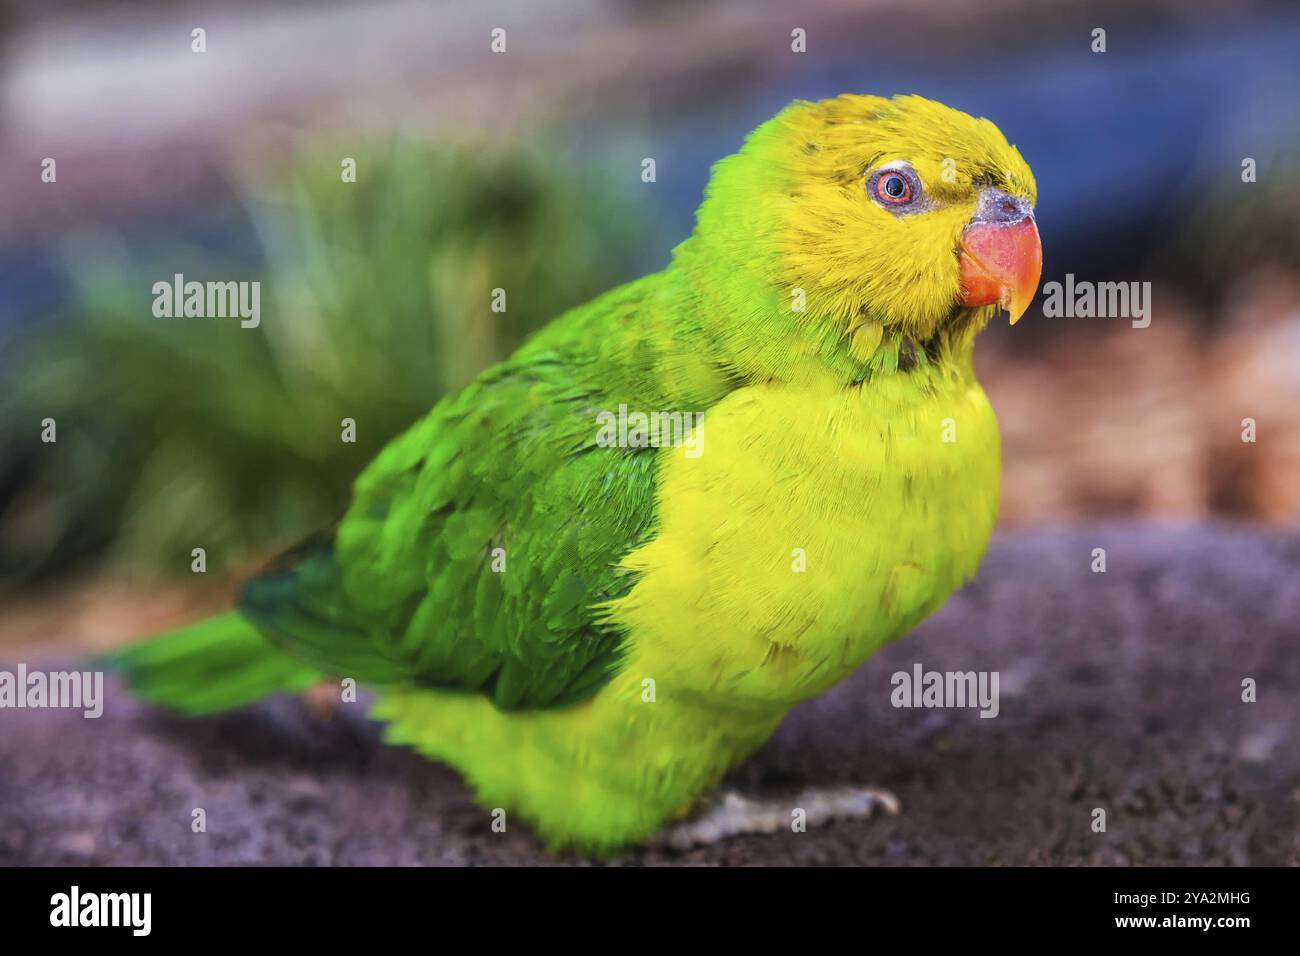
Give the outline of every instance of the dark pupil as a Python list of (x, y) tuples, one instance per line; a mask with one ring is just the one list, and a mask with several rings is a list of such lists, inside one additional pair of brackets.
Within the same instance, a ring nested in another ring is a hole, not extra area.
[(905, 192), (906, 188), (903, 178), (897, 175), (892, 175), (887, 178), (885, 184), (885, 190), (886, 194), (895, 199), (902, 197)]

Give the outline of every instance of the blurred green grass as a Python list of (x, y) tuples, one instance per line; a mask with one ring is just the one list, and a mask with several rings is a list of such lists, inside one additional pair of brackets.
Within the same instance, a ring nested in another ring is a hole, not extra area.
[[(136, 578), (188, 574), (191, 548), (206, 548), (209, 571), (230, 571), (337, 519), (346, 503), (352, 479), (386, 441), (560, 312), (630, 277), (642, 213), (541, 142), (530, 145), (441, 144), (402, 138), (339, 151), (320, 144), (305, 149), (275, 181), (239, 188), (262, 264), (255, 274), (206, 250), (169, 248), (154, 268), (124, 262), (112, 241), (75, 252), (68, 266), (80, 289), (72, 309), (23, 336), (0, 362), (0, 580), (17, 584), (101, 560)], [(187, 280), (260, 279), (262, 325), (243, 330), (236, 319), (159, 319), (152, 316), (152, 283), (170, 278), (181, 260)], [(339, 156), (357, 158), (357, 183), (341, 182)], [(507, 289), (508, 312), (490, 311), (491, 289)], [(40, 442), (45, 417), (57, 421), (57, 443)], [(357, 421), (355, 444), (340, 440), (343, 418)]]

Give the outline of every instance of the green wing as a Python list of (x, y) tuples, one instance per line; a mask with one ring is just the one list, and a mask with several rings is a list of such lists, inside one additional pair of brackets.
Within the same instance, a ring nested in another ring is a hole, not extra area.
[(621, 402), (656, 401), (642, 361), (600, 354), (619, 342), (593, 346), (591, 335), (614, 336), (638, 304), (635, 284), (587, 307), (593, 312), (556, 325), (516, 355), (434, 410), (384, 450), (357, 480), (353, 504), (334, 534), (311, 543), (244, 587), (240, 607), (266, 637), (298, 659), (325, 672), (373, 683), (404, 683), (486, 692), (501, 709), (559, 706), (587, 698), (612, 676), (620, 659), (622, 636), (602, 624), (592, 607), (626, 593), (634, 580), (617, 566), (624, 555), (649, 539), (654, 530), (657, 450), (597, 446), (597, 414)]

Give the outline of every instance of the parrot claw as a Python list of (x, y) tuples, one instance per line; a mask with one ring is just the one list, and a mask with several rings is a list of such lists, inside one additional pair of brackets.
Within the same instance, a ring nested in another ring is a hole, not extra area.
[(871, 818), (877, 811), (896, 816), (900, 808), (898, 797), (888, 791), (871, 787), (840, 786), (821, 788), (807, 788), (792, 799), (752, 799), (733, 791), (726, 792), (692, 818), (661, 831), (655, 843), (674, 850), (685, 851), (697, 846), (713, 845), (736, 836), (775, 833), (788, 827), (797, 834), (807, 827), (818, 826), (834, 820), (855, 820)]

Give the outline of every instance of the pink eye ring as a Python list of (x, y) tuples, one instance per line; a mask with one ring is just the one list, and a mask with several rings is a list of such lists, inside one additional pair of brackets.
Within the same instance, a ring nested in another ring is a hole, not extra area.
[(906, 202), (910, 200), (912, 192), (911, 186), (901, 174), (895, 172), (884, 175), (878, 178), (876, 187), (877, 197), (882, 201), (896, 204)]
[(919, 197), (921, 189), (919, 180), (911, 169), (904, 163), (888, 165), (877, 170), (868, 181), (868, 192), (875, 201), (886, 207), (896, 208), (910, 205)]

